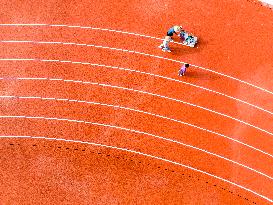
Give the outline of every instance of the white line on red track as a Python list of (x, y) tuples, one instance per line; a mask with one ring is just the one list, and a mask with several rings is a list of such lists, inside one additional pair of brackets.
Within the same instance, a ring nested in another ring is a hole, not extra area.
[[(72, 80), (70, 80), (70, 82), (77, 83), (87, 84), (100, 86), (104, 87), (108, 87), (116, 89), (118, 89), (135, 92), (148, 95), (154, 96), (168, 100), (173, 101), (184, 104), (194, 107), (213, 113), (230, 119), (248, 126), (265, 133), (273, 136), (273, 133), (254, 125), (244, 121), (220, 112), (215, 111), (208, 108), (191, 103), (174, 98), (173, 98), (166, 96), (140, 90), (129, 88), (118, 86), (107, 84), (92, 82), (85, 82), (77, 80), (78, 81)], [(50, 79), (40, 78), (36, 79), (36, 78), (29, 79), (23, 78), (16, 78), (16, 80), (43, 80), (58, 81), (62, 81), (67, 82), (63, 79), (54, 79), (48, 78)], [(0, 98), (7, 97), (5, 96), (0, 96)], [(10, 78), (7, 80), (11, 80), (11, 78)], [(15, 98), (17, 97), (15, 96), (14, 96)]]
[[(179, 123), (185, 125), (216, 135), (230, 140), (236, 142), (249, 148), (264, 154), (272, 158), (273, 158), (273, 155), (269, 153), (257, 148), (245, 143), (217, 132), (200, 127), (189, 123), (178, 120), (164, 116), (144, 111), (120, 106), (102, 103), (96, 102), (81, 101), (81, 103), (91, 104), (109, 107), (121, 109), (128, 110), (135, 112), (141, 113), (168, 120)], [(50, 120), (54, 119), (55, 120), (61, 120), (71, 122), (82, 122), (92, 124), (97, 124), (97, 123), (74, 120), (58, 118), (41, 117), (23, 116), (0, 116), (0, 118), (32, 118)], [(34, 97), (31, 99), (50, 100), (56, 100), (56, 98), (48, 98)], [(80, 103), (78, 100), (62, 99), (58, 100), (61, 101), (66, 101), (71, 102)], [(29, 97), (25, 99), (30, 99)], [(23, 99), (23, 97), (20, 98)]]
[[(106, 127), (110, 127), (112, 128), (124, 130), (135, 133), (140, 134), (151, 136), (155, 138), (161, 139), (165, 141), (167, 141), (181, 145), (187, 147), (206, 153), (225, 160), (235, 164), (239, 166), (243, 167), (256, 173), (266, 177), (272, 180), (273, 180), (273, 177), (270, 176), (264, 173), (259, 171), (240, 163), (220, 155), (214, 153), (204, 149), (200, 148), (187, 144), (183, 143), (183, 142), (168, 138), (156, 135), (150, 133), (132, 129), (116, 126), (111, 125), (107, 124), (99, 124)], [(19, 97), (22, 99), (35, 99), (48, 100), (52, 100), (52, 99), (47, 98), (35, 97)], [(104, 104), (94, 102), (90, 102), (82, 101), (82, 103), (94, 104), (98, 105), (102, 105)], [(68, 99), (57, 99), (57, 98), (53, 100), (63, 101), (73, 102), (75, 102)], [(84, 123), (87, 121), (72, 120), (70, 121), (76, 122), (80, 122)], [(54, 120), (58, 120), (58, 118), (49, 118), (47, 119)], [(39, 117), (31, 117), (34, 119), (42, 119)], [(80, 101), (75, 101), (78, 102)]]
[(273, 200), (269, 198), (250, 189), (236, 183), (223, 178), (193, 167), (170, 160), (157, 156), (152, 155), (129, 149), (113, 146), (96, 143), (77, 140), (70, 140), (59, 138), (52, 138), (44, 137), (38, 136), (40, 137), (28, 136), (0, 136), (0, 138), (29, 138), (34, 139), (53, 140), (60, 141), (77, 143), (91, 145), (95, 146), (102, 147), (119, 150), (148, 157), (166, 162), (183, 167), (197, 172), (201, 173), (232, 185), (240, 188), (249, 192), (266, 200), (270, 202), (273, 202)]
[[(149, 36), (147, 35), (139, 34), (130, 32), (120, 31), (112, 29), (102, 28), (98, 28), (83, 26), (64, 25), (44, 24), (0, 24), (0, 26), (38, 26), (57, 27), (63, 27), (74, 28), (87, 29), (98, 30), (114, 32), (138, 36), (155, 39), (159, 40), (163, 40), (164, 39)], [(256, 88), (257, 89), (261, 90), (268, 93), (273, 94), (273, 92), (269, 90), (239, 79), (232, 76), (215, 71), (214, 70), (199, 66), (192, 64), (191, 65), (191, 66), (210, 72), (229, 78), (240, 82)], [(186, 63), (184, 62), (168, 58), (165, 58), (161, 56), (158, 56), (144, 53), (130, 50), (126, 50), (118, 48), (114, 48), (103, 46), (97, 46), (97, 48), (106, 48), (108, 49), (122, 51), (131, 53), (135, 53), (139, 54), (167, 60), (180, 63)], [(77, 45), (92, 46), (96, 47), (94, 45), (90, 45), (73, 43), (68, 43), (70, 44)], [(184, 45), (181, 43), (177, 43), (175, 44), (179, 44)], [(57, 42), (55, 43), (59, 43), (61, 42)]]
[[(220, 92), (216, 91), (200, 86), (190, 83), (179, 80), (172, 78), (160, 75), (155, 74), (132, 69), (119, 67), (117, 66), (113, 66), (100, 64), (85, 62), (75, 62), (68, 60), (61, 60), (51, 59), (53, 60), (47, 59), (14, 59), (16, 58), (5, 59), (1, 58), (0, 61), (29, 61), (48, 62), (68, 63), (76, 64), (74, 63), (77, 63), (83, 65), (95, 66), (100, 67), (105, 67), (110, 69), (117, 69), (132, 72), (140, 73), (142, 74), (160, 78), (179, 83), (182, 83), (191, 86), (211, 92), (240, 102), (248, 105), (255, 108), (273, 115), (273, 112), (270, 111), (253, 104), (247, 102), (243, 100), (230, 96)], [(21, 78), (24, 79), (32, 79), (30, 78)], [(72, 80), (65, 80), (68, 81), (74, 81)], [(0, 79), (4, 79), (2, 78), (0, 78)]]

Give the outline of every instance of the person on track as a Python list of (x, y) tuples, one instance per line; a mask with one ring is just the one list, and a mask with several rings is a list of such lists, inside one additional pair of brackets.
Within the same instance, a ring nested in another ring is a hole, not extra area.
[(183, 67), (180, 68), (178, 76), (184, 76), (186, 71), (189, 66), (189, 64), (187, 63), (181, 66)]
[(174, 40), (172, 38), (174, 34), (175, 34), (180, 37), (180, 32), (182, 31), (182, 27), (180, 26), (174, 26), (168, 30), (167, 34), (164, 39), (162, 44), (158, 47), (162, 49), (162, 51), (167, 52), (171, 52), (169, 45), (169, 42)]

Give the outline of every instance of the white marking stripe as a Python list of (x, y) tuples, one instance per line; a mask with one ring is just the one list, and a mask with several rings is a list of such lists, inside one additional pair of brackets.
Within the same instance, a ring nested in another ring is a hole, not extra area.
[[(50, 62), (61, 62), (58, 60), (46, 60), (43, 59), (39, 61)], [(34, 60), (35, 60), (35, 59), (34, 58)]]
[[(8, 59), (0, 59), (0, 61), (33, 61), (36, 59), (17, 59), (9, 58), (11, 59), (6, 58)], [(39, 60), (42, 61), (46, 61), (44, 60)], [(48, 61), (50, 61), (49, 59)]]
[[(27, 78), (19, 77), (15, 79), (22, 80), (48, 80), (48, 78)], [(2, 79), (4, 79), (3, 77)]]
[[(167, 80), (173, 81), (178, 83), (182, 83), (191, 86), (211, 92), (240, 102), (248, 105), (255, 108), (273, 115), (273, 112), (267, 110), (258, 106), (239, 99), (222, 93), (217, 91), (212, 90), (207, 88), (183, 81), (168, 77), (150, 73), (132, 69), (119, 67), (115, 66), (111, 66), (107, 65), (90, 63), (86, 62), (81, 62), (82, 65), (88, 65), (116, 69), (139, 73), (152, 76), (155, 77), (161, 78)], [(37, 59), (0, 59), (0, 61), (25, 61), (52, 62), (68, 63), (72, 63), (72, 61), (64, 60), (57, 60)], [(34, 78), (21, 78), (24, 79), (36, 79)], [(4, 79), (2, 78), (0, 78), (0, 79)]]
[(49, 80), (56, 81), (64, 81), (61, 79), (51, 79), (53, 78), (49, 79)]
[[(250, 145), (240, 141), (227, 136), (201, 127), (185, 122), (171, 118), (160, 115), (159, 115), (152, 113), (134, 109), (120, 106), (106, 104), (95, 102), (86, 102), (86, 101), (83, 103), (98, 105), (116, 108), (128, 110), (145, 114), (157, 117), (168, 120), (176, 122), (182, 124), (190, 126), (200, 130), (214, 134), (238, 143), (256, 151), (257, 151), (270, 157), (273, 158), (273, 155), (264, 151), (254, 147)], [(0, 116), (0, 118), (27, 118), (31, 119), (33, 117), (19, 116)], [(39, 117), (38, 117), (36, 118), (45, 119), (53, 119), (63, 121), (70, 121), (68, 122), (72, 121), (68, 119), (55, 118)], [(91, 122), (84, 121), (84, 123), (89, 124), (95, 124), (103, 126), (105, 126), (104, 124), (100, 124)], [(68, 102), (79, 102), (76, 100), (68, 100)], [(80, 122), (76, 120), (71, 120), (74, 121)], [(40, 98), (41, 100), (46, 98)], [(118, 126), (114, 126), (112, 127), (116, 127)], [(48, 98), (45, 99), (48, 100)]]
[(16, 96), (2, 96), (2, 98), (14, 98)]
[[(18, 41), (8, 40), (10, 41), (6, 40), (8, 41), (3, 40), (3, 41), (0, 42), (7, 43), (18, 43)], [(20, 43), (31, 43), (34, 41), (20, 41)], [(38, 43), (40, 43), (39, 41)]]
[[(273, 202), (273, 200), (250, 189), (223, 178), (198, 169), (181, 163), (166, 159), (161, 157), (148, 154), (137, 151), (119, 147), (107, 145), (91, 142), (82, 141), (78, 140), (70, 140), (59, 138), (58, 139), (59, 141), (69, 142), (85, 144), (102, 147), (119, 150), (144, 156), (146, 157), (150, 157), (150, 158), (159, 160), (163, 161), (176, 165), (187, 168), (194, 171), (204, 174), (222, 181), (240, 188), (254, 194), (255, 195), (260, 197), (270, 202)], [(27, 136), (0, 136), (0, 138), (28, 138), (37, 139), (54, 140), (58, 140), (56, 139), (58, 138), (52, 138), (37, 136), (39, 137)]]
[[(109, 84), (105, 84), (90, 82), (85, 82), (87, 83), (93, 85), (101, 86), (106, 87), (110, 87), (115, 89), (119, 89), (131, 91), (149, 95), (154, 96), (168, 100), (169, 100), (185, 104), (191, 106), (214, 113), (215, 114), (228, 118), (246, 125), (253, 128), (261, 131), (268, 134), (273, 136), (273, 133), (270, 132), (257, 126), (251, 124), (239, 119), (233, 117), (204, 107), (191, 103), (177, 99), (161, 95), (144, 91), (135, 89), (118, 86), (111, 85)], [(62, 79), (56, 79), (48, 78), (48, 80), (55, 81), (62, 81), (66, 82)], [(83, 84), (84, 82), (75, 80), (71, 82), (77, 83), (81, 83)], [(7, 96), (0, 96), (0, 98), (4, 98)], [(31, 79), (32, 81), (33, 79), (33, 78)], [(29, 80), (31, 80), (30, 79), (26, 79)], [(13, 97), (16, 98), (16, 96)], [(21, 98), (23, 97), (18, 97)]]
[[(40, 99), (40, 97), (30, 97), (24, 96), (22, 97), (18, 97), (16, 98), (25, 99)], [(2, 97), (5, 98), (5, 96), (0, 96), (2, 99)], [(44, 99), (46, 99), (45, 97)], [(14, 98), (14, 97), (13, 96), (13, 98)]]
[[(239, 82), (250, 86), (268, 93), (273, 94), (273, 92), (261, 87), (255, 85), (240, 79), (233, 77), (229, 75), (218, 72), (210, 69), (192, 64), (189, 64), (192, 66), (203, 70), (217, 74), (234, 80)], [(157, 58), (162, 58), (169, 61), (180, 63), (187, 63), (185, 62), (176, 60), (168, 58), (163, 58), (165, 57), (153, 55), (131, 50), (131, 51), (125, 50), (120, 48), (116, 48), (105, 46), (100, 46), (89, 44), (86, 45), (83, 45), (85, 46), (108, 49), (121, 51), (125, 52), (134, 53), (138, 54), (152, 57)], [(80, 44), (72, 42), (46, 42), (46, 43), (50, 44), (51, 43), (53, 44), (60, 43), (64, 45), (71, 44), (79, 46), (84, 46), (81, 44)], [(28, 40), (28, 42), (22, 41), (0, 41), (0, 42), (7, 43), (30, 43)], [(41, 42), (31, 41), (31, 43), (45, 43), (45, 42)]]
[[(0, 26), (49, 26), (49, 25), (50, 24), (0, 24)], [(51, 26), (52, 26), (54, 25), (50, 25)]]

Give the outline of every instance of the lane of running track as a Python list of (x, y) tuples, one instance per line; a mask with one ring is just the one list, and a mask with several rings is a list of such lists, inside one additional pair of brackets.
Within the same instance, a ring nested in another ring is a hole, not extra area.
[[(172, 203), (180, 202), (197, 203), (204, 200), (219, 203), (246, 204), (253, 203), (259, 204), (260, 203), (267, 204), (266, 201), (255, 197), (247, 191), (228, 185), (212, 178), (169, 163), (154, 160), (146, 157), (115, 150), (108, 149), (76, 143), (70, 143), (32, 139), (28, 140), (6, 139), (2, 141), (1, 146), (5, 151), (5, 155), (1, 155), (1, 160), (5, 179), (11, 186), (5, 188), (4, 193), (8, 196), (13, 196), (8, 201), (16, 203), (18, 198), (23, 203), (45, 203), (62, 201), (72, 203), (85, 203), (91, 200), (100, 203), (116, 202), (129, 203), (136, 203), (149, 201), (151, 197), (158, 204), (162, 203), (162, 200)], [(11, 188), (18, 184), (18, 192), (14, 192)], [(14, 160), (8, 160), (12, 154)], [(45, 195), (49, 196), (47, 198), (41, 197)], [(78, 175), (79, 169), (82, 174)], [(18, 181), (24, 182), (19, 185)], [(14, 175), (13, 172), (21, 174)], [(51, 186), (47, 189), (49, 182)], [(133, 190), (129, 187), (135, 187)], [(126, 177), (126, 185), (124, 180)]]

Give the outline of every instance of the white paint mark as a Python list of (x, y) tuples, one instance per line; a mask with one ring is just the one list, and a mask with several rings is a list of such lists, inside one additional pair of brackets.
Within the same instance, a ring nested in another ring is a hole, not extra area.
[[(171, 118), (164, 116), (148, 112), (140, 110), (130, 108), (126, 107), (108, 104), (96, 102), (90, 102), (84, 101), (84, 103), (98, 105), (103, 106), (112, 107), (120, 109), (129, 110), (135, 112), (142, 113), (144, 114), (153, 116), (171, 121), (185, 125), (204, 131), (221, 137), (228, 139), (234, 142), (236, 142), (247, 147), (262, 153), (269, 156), (273, 158), (273, 155), (270, 154), (264, 151), (247, 144), (240, 141), (227, 136), (217, 132), (201, 127), (185, 122)], [(31, 118), (33, 117), (28, 117), (22, 116), (24, 117), (18, 116), (0, 116), (0, 118), (11, 118), (15, 117), (22, 118)], [(53, 119), (57, 120), (72, 121), (68, 119), (50, 118), (42, 117), (38, 117), (38, 118), (47, 119)], [(42, 100), (57, 100), (54, 98), (39, 98)], [(78, 100), (70, 100), (69, 98), (68, 102), (78, 102)], [(98, 123), (88, 122), (84, 122), (87, 123), (100, 125)], [(115, 127), (117, 126), (112, 126)]]
[[(131, 72), (141, 73), (147, 75), (160, 78), (167, 80), (185, 84), (191, 86), (211, 92), (240, 102), (248, 105), (255, 108), (273, 115), (273, 112), (267, 110), (256, 105), (252, 104), (240, 99), (230, 96), (220, 92), (216, 91), (200, 86), (190, 83), (179, 80), (173, 78), (160, 75), (131, 69), (114, 66), (99, 64), (83, 62), (80, 63), (83, 65), (88, 65), (102, 67), (110, 68), (128, 71)], [(72, 63), (72, 61), (62, 60), (58, 60), (38, 59), (0, 59), (0, 61), (32, 61), (51, 62), (70, 63)]]
[[(225, 74), (203, 67), (192, 64), (189, 64), (193, 67), (199, 68), (199, 69), (214, 73), (215, 74), (223, 76), (247, 85), (263, 91), (268, 93), (273, 94), (273, 92), (261, 87), (255, 85), (240, 79), (233, 77), (229, 75)], [(121, 51), (125, 52), (123, 49), (119, 48), (115, 48), (103, 46), (91, 45), (90, 44), (85, 46), (100, 48), (109, 49), (114, 50)], [(130, 51), (126, 50), (126, 52), (132, 53), (148, 56), (156, 58), (162, 58), (162, 57), (163, 56), (158, 56), (135, 51)], [(65, 45), (69, 44), (78, 45), (80, 44), (68, 42), (46, 42), (49, 43), (56, 44), (56, 43)], [(176, 60), (168, 58), (163, 58), (164, 59), (169, 61), (176, 62), (181, 64), (186, 62)], [(17, 41), (10, 41), (10, 43), (29, 43), (31, 42)], [(31, 43), (42, 43), (40, 42), (32, 41)], [(7, 43), (7, 41), (0, 41), (0, 42), (5, 43)], [(103, 30), (102, 28), (101, 30)]]
[[(96, 83), (92, 82), (92, 85), (107, 87), (124, 90), (131, 91), (144, 94), (153, 96), (161, 98), (168, 100), (173, 101), (184, 104), (201, 109), (218, 115), (225, 117), (248, 126), (265, 133), (270, 135), (273, 136), (273, 132), (272, 134), (271, 132), (259, 127), (244, 121), (220, 112), (215, 111), (202, 106), (201, 106), (191, 103), (174, 98), (157, 94), (135, 89), (118, 86), (109, 85), (109, 84)], [(56, 81), (65, 81), (62, 79), (54, 79), (50, 78), (47, 80)], [(84, 83), (81, 81), (72, 81), (75, 83)], [(43, 98), (46, 99), (51, 99), (49, 98)], [(70, 100), (73, 101), (75, 100)], [(78, 101), (77, 99), (76, 101)], [(91, 82), (90, 83), (91, 85)]]

